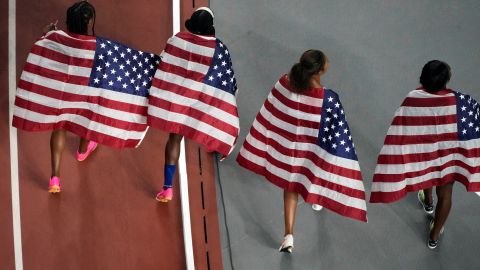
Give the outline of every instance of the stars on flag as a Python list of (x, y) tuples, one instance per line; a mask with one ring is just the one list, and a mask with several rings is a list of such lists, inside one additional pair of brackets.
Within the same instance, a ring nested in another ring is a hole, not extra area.
[(89, 84), (90, 86), (138, 95), (144, 96), (148, 95), (148, 90), (157, 67), (160, 62), (160, 57), (153, 54), (149, 54), (129, 48), (121, 44), (98, 37), (97, 38), (97, 46)]
[(454, 92), (457, 98), (457, 125), (459, 137), (460, 140), (465, 140), (476, 139), (480, 138), (480, 107), (477, 101), (468, 95), (462, 94), (458, 92)]
[(321, 127), (319, 131), (319, 136), (318, 145), (330, 153), (344, 158), (357, 159), (352, 139), (341, 103), (336, 94), (331, 90), (325, 90), (322, 112)]
[(204, 83), (235, 95), (237, 88), (236, 81), (232, 67), (230, 57), (228, 57), (229, 53), (225, 45), (221, 41), (217, 39), (216, 44), (215, 50), (214, 54), (212, 58), (212, 62), (208, 71), (204, 78)]

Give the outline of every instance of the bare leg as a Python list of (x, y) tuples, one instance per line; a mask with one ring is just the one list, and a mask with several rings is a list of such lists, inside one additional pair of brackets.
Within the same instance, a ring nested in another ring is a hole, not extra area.
[(54, 130), (51, 135), (50, 141), (51, 157), (51, 177), (55, 176), (59, 177), (60, 175), (60, 168), (62, 156), (65, 144), (66, 131), (61, 129), (62, 130)]
[(433, 203), (433, 188), (423, 189), (425, 196), (425, 204), (430, 205), (434, 204)]
[(165, 148), (165, 164), (172, 165), (178, 164), (177, 163), (179, 158), (180, 152), (180, 145), (181, 141), (183, 138), (183, 136), (176, 134), (171, 133), (170, 135), (169, 133), (169, 138)]
[(436, 187), (436, 192), (438, 199), (437, 207), (436, 207), (434, 227), (430, 234), (430, 239), (437, 240), (439, 237), (441, 229), (446, 221), (450, 211), (452, 203), (451, 200), (453, 187), (453, 183), (445, 185)]
[(293, 229), (295, 221), (295, 218), (298, 201), (298, 193), (286, 191), (285, 189), (284, 193), (284, 197), (285, 227), (285, 235), (292, 234), (293, 234)]
[(87, 151), (87, 147), (88, 147), (89, 140), (83, 139), (85, 138), (80, 138), (79, 143), (78, 152), (81, 153), (85, 153)]

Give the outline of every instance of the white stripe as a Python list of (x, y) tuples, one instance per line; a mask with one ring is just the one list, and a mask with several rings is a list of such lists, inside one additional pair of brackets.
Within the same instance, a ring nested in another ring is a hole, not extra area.
[(467, 178), (469, 183), (476, 183), (480, 182), (480, 173), (471, 174), (463, 168), (458, 166), (451, 166), (440, 171), (436, 171), (420, 176), (412, 178), (407, 178), (403, 181), (397, 182), (373, 182), (372, 187), (372, 192), (393, 192), (398, 191), (404, 189), (408, 185), (413, 185), (417, 184), (433, 179), (440, 179), (444, 176), (448, 174), (454, 173), (458, 173), (463, 175)]
[[(299, 158), (292, 156), (288, 156), (283, 154), (279, 152), (273, 147), (268, 147), (267, 151), (267, 145), (252, 136), (247, 136), (246, 141), (251, 145), (261, 151), (266, 152), (274, 159), (278, 161), (287, 165), (294, 166), (298, 166), (303, 167), (307, 169), (316, 177), (327, 181), (335, 184), (359, 190), (364, 191), (363, 183), (359, 180), (349, 178), (325, 171), (309, 159), (305, 158)], [(319, 161), (323, 162), (322, 160)]]
[[(212, 48), (192, 43), (177, 36), (174, 36), (168, 40), (168, 43), (180, 49), (197, 54), (207, 57), (211, 58), (214, 54), (215, 48)], [(206, 39), (204, 37), (200, 36), (199, 37)]]
[(63, 73), (67, 75), (72, 75), (84, 77), (89, 77), (91, 72), (91, 68), (82, 67), (78, 66), (70, 65), (62, 63), (31, 53), (30, 53), (27, 59), (27, 62), (40, 67), (45, 68)]
[(131, 104), (142, 106), (148, 106), (148, 99), (142, 96), (127, 94), (115, 91), (86, 86), (87, 85), (80, 85), (67, 83), (47, 78), (23, 70), (21, 77), (22, 80), (42, 86), (64, 92), (77, 95), (87, 95), (93, 97), (102, 97), (108, 99)]
[(184, 114), (177, 113), (165, 110), (164, 109), (152, 106), (149, 106), (148, 111), (148, 115), (170, 122), (176, 123), (182, 125), (188, 126), (209, 135), (214, 138), (223, 142), (229, 145), (233, 145), (236, 137), (233, 136), (225, 132), (197, 119)]
[(297, 150), (302, 151), (307, 151), (311, 152), (315, 154), (320, 158), (324, 160), (328, 160), (330, 163), (349, 169), (360, 171), (360, 169), (358, 161), (348, 159), (336, 156), (329, 153), (316, 145), (311, 143), (293, 142), (274, 132), (266, 129), (262, 124), (257, 121), (254, 121), (253, 126), (259, 133), (264, 135), (265, 137), (269, 139), (277, 142), (284, 147), (293, 151)]
[(270, 163), (269, 163), (264, 159), (242, 148), (240, 154), (246, 159), (256, 164), (265, 166), (266, 170), (276, 176), (289, 182), (294, 182), (302, 184), (306, 188), (309, 193), (318, 194), (325, 197), (344, 205), (362, 210), (366, 210), (366, 205), (364, 200), (349, 196), (344, 194), (318, 185), (312, 184), (308, 178), (302, 174), (294, 173), (289, 172)]
[[(159, 80), (164, 81), (184, 87), (185, 87), (193, 91), (196, 91), (219, 99), (227, 103), (236, 107), (236, 101), (235, 96), (230, 93), (226, 91), (220, 90), (216, 88), (203, 83), (192, 80), (178, 75), (157, 70), (155, 74), (155, 78)], [(149, 94), (160, 98), (164, 91), (152, 85)]]
[(415, 162), (403, 164), (377, 164), (375, 171), (375, 173), (384, 174), (399, 174), (413, 172), (421, 171), (429, 168), (435, 166), (440, 166), (454, 160), (461, 161), (467, 165), (473, 167), (477, 167), (480, 162), (480, 157), (476, 158), (469, 158), (457, 153), (453, 153), (448, 155), (431, 160), (419, 162)]
[[(147, 117), (136, 113), (127, 112), (113, 109), (98, 105), (99, 104), (84, 102), (72, 102), (60, 100), (41, 95), (18, 88), (17, 91), (17, 96), (23, 99), (31, 102), (49, 107), (53, 109), (67, 109), (71, 108), (76, 109), (85, 109), (104, 116), (128, 122), (142, 124), (147, 124)], [(55, 117), (60, 117), (53, 115), (46, 115), (44, 120), (40, 123), (57, 123)], [(24, 117), (15, 110), (14, 114), (22, 118)]]
[[(282, 112), (290, 116), (298, 119), (316, 122), (320, 127), (321, 114), (319, 113), (317, 114), (313, 114), (298, 110), (295, 109), (288, 106), (284, 104), (279, 100), (271, 93), (268, 97), (268, 101), (277, 109)], [(297, 100), (292, 100), (291, 96), (290, 97), (286, 97), (294, 102), (300, 102)]]
[(9, 100), (9, 130), (10, 152), (11, 189), (12, 203), (13, 237), (14, 246), (15, 268), (17, 270), (23, 270), (22, 240), (21, 231), (20, 209), (19, 188), (18, 154), (17, 137), (17, 130), (12, 127), (13, 111), (13, 106), (15, 97), (16, 81), (16, 0), (8, 0), (8, 68)]
[(462, 141), (456, 141), (458, 140), (450, 141), (443, 141), (434, 143), (426, 144), (397, 145), (384, 145), (381, 150), (380, 155), (399, 155), (414, 154), (427, 153), (436, 151), (441, 150), (445, 150), (459, 147), (467, 150), (476, 149), (480, 147), (480, 139), (472, 139), (474, 140)]
[(292, 101), (311, 106), (320, 107), (324, 106), (323, 105), (323, 99), (311, 97), (312, 96), (303, 95), (294, 93), (291, 91), (287, 89), (278, 81), (275, 85), (275, 88), (284, 96)]
[(412, 126), (392, 125), (388, 130), (387, 135), (407, 135), (405, 136), (414, 135), (427, 135), (436, 134), (453, 133), (457, 132), (457, 124), (433, 125)]
[(68, 38), (74, 40), (85, 42), (96, 43), (96, 39), (92, 37), (92, 39), (81, 39), (67, 34), (65, 31), (61, 30), (54, 30), (56, 31), (52, 31), (48, 32), (46, 36), (48, 36), (54, 33), (56, 33), (63, 36)]
[[(182, 140), (180, 149), (179, 164), (179, 171), (180, 185), (181, 199), (182, 217), (183, 233), (185, 253), (186, 263), (186, 270), (195, 270), (193, 247), (193, 243), (191, 229), (190, 215), (189, 202), (188, 185), (186, 165), (185, 144), (185, 140)], [(173, 34), (179, 33), (180, 29), (180, 0), (174, 0), (172, 1), (173, 30)]]
[(297, 126), (284, 121), (274, 115), (263, 106), (260, 111), (259, 113), (273, 125), (284, 130), (285, 131), (292, 134), (292, 136), (298, 135), (305, 136), (309, 136), (317, 138), (319, 133), (319, 129)]
[(205, 74), (209, 71), (209, 66), (201, 64), (196, 62), (183, 59), (170, 54), (165, 51), (162, 55), (162, 62), (177, 66), (184, 68), (189, 71), (192, 71), (200, 73)]
[(140, 140), (143, 138), (146, 131), (141, 132), (139, 131), (131, 131), (122, 129), (99, 123), (82, 116), (75, 114), (62, 114), (58, 116), (52, 115), (46, 115), (27, 110), (19, 107), (15, 107), (15, 113), (24, 119), (35, 122), (40, 123), (56, 123), (60, 121), (66, 121), (74, 123), (93, 131), (115, 137), (124, 140), (131, 139), (136, 140)]
[(454, 96), (454, 94), (452, 93), (441, 95), (430, 93), (423, 90), (417, 89), (418, 90), (413, 90), (407, 94), (407, 97), (418, 98), (442, 98), (452, 96)]
[(201, 100), (189, 98), (175, 93), (167, 90), (159, 89), (164, 92), (159, 98), (171, 103), (180, 105), (199, 110), (220, 120), (236, 128), (239, 128), (239, 124), (238, 117), (224, 111), (216, 107), (210, 105), (201, 101)]
[(428, 107), (408, 107), (402, 106), (396, 111), (395, 116), (434, 116), (439, 115), (441, 116), (456, 115), (456, 105), (452, 105), (450, 106)]
[(89, 59), (93, 59), (95, 54), (95, 50), (81, 49), (76, 48), (72, 47), (47, 39), (42, 39), (34, 43), (37, 45), (57, 52), (68, 56), (71, 56), (79, 58)]

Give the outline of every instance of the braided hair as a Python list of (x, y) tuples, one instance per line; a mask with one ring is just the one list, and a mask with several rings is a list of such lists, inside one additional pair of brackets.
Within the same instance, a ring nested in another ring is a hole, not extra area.
[(88, 25), (90, 20), (93, 19), (92, 33), (95, 35), (95, 31), (94, 29), (95, 23), (95, 19), (96, 15), (94, 6), (87, 1), (79, 1), (68, 8), (67, 12), (66, 21), (68, 31), (75, 34), (88, 35)]
[(289, 75), (290, 85), (293, 86), (293, 91), (297, 93), (301, 93), (308, 90), (309, 86), (310, 78), (315, 74), (322, 70), (324, 70), (326, 62), (326, 57), (322, 51), (316, 50), (306, 50), (302, 55), (299, 62), (292, 66)]

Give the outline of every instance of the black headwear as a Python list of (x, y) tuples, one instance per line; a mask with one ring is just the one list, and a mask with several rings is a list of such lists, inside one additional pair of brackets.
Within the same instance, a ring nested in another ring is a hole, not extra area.
[(200, 35), (215, 35), (215, 30), (213, 22), (213, 12), (209, 9), (204, 7), (196, 10), (191, 16), (191, 18), (185, 21), (185, 28), (192, 33)]

